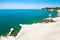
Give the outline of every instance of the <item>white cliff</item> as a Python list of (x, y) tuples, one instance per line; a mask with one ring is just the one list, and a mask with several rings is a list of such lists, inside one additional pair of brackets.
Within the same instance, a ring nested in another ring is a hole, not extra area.
[[(8, 35), (6, 37), (2, 36), (1, 35), (0, 40), (60, 40), (60, 17), (55, 17), (57, 18), (52, 18), (55, 22), (44, 23), (40, 23), (28, 24), (29, 25), (25, 24), (20, 24), (21, 28), (22, 27), (20, 31), (19, 32), (16, 37), (12, 36), (10, 36), (10, 35), (12, 31), (10, 31)], [(11, 30), (13, 30), (12, 28)]]

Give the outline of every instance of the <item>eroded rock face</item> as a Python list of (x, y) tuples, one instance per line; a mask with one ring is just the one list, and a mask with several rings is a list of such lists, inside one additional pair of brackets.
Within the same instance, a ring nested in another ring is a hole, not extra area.
[(53, 32), (55, 33), (51, 33), (47, 35), (44, 37), (43, 36), (43, 40), (60, 40), (60, 32)]
[(1, 36), (0, 39), (1, 40), (60, 40), (60, 21), (56, 22), (50, 23), (39, 23), (26, 25), (24, 24), (25, 25), (20, 24), (21, 28), (22, 27), (20, 31), (17, 35), (16, 37), (10, 36), (5, 37)]
[(3, 37), (3, 35), (0, 39), (1, 40), (60, 40), (60, 22), (55, 22), (57, 23), (53, 22), (55, 23), (39, 23), (27, 25), (19, 25), (23, 27), (22, 28), (20, 32), (18, 33), (16, 37), (11, 36)]
[(11, 36), (5, 36), (7, 37), (2, 36), (1, 35), (0, 40), (15, 40), (15, 37)]
[(60, 40), (60, 22), (56, 22), (52, 23), (39, 23), (27, 25), (19, 25), (22, 26), (21, 30), (20, 31), (17, 35), (16, 37), (11, 36), (3, 37), (3, 35), (0, 39), (1, 40)]
[(22, 27), (21, 31), (20, 31), (16, 37), (16, 39), (21, 40), (58, 40), (59, 39), (60, 40), (60, 22), (55, 22), (57, 23), (40, 23), (28, 25), (21, 25)]

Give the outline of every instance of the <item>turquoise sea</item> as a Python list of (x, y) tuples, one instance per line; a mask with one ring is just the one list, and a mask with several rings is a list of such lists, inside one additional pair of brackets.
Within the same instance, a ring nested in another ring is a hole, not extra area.
[(43, 19), (48, 17), (48, 14), (52, 14), (52, 17), (56, 16), (57, 12), (58, 11), (50, 11), (37, 9), (0, 9), (0, 35), (5, 35), (11, 30), (9, 30), (12, 26), (14, 29), (14, 33), (13, 31), (12, 35), (16, 35), (19, 31), (21, 27), (20, 28), (19, 24), (26, 24), (39, 23), (43, 21)]

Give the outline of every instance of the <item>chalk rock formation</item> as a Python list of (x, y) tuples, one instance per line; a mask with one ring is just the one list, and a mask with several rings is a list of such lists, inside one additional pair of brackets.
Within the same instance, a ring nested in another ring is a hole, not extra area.
[(60, 22), (55, 22), (57, 23), (53, 22), (55, 23), (39, 23), (27, 25), (21, 25), (21, 24), (19, 25), (23, 27), (22, 28), (21, 30), (16, 37), (16, 40), (60, 40)]

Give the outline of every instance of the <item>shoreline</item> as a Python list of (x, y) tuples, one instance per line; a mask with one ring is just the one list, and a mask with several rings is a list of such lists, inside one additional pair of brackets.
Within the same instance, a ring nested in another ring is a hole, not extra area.
[[(39, 23), (27, 24), (29, 25), (25, 24), (20, 24), (18, 25), (22, 27), (20, 31), (18, 33), (16, 37), (12, 36), (10, 36), (11, 32), (9, 32), (9, 35), (4, 36), (6, 37), (2, 36), (1, 35), (0, 40), (53, 40), (57, 39), (55, 40), (59, 39), (60, 40), (59, 36), (60, 38), (60, 17), (54, 17), (56, 18), (51, 18), (57, 22), (53, 22), (43, 23)], [(60, 12), (60, 10), (57, 11)], [(49, 19), (49, 18), (48, 17), (48, 19)], [(12, 28), (12, 30), (13, 30), (13, 29)]]

